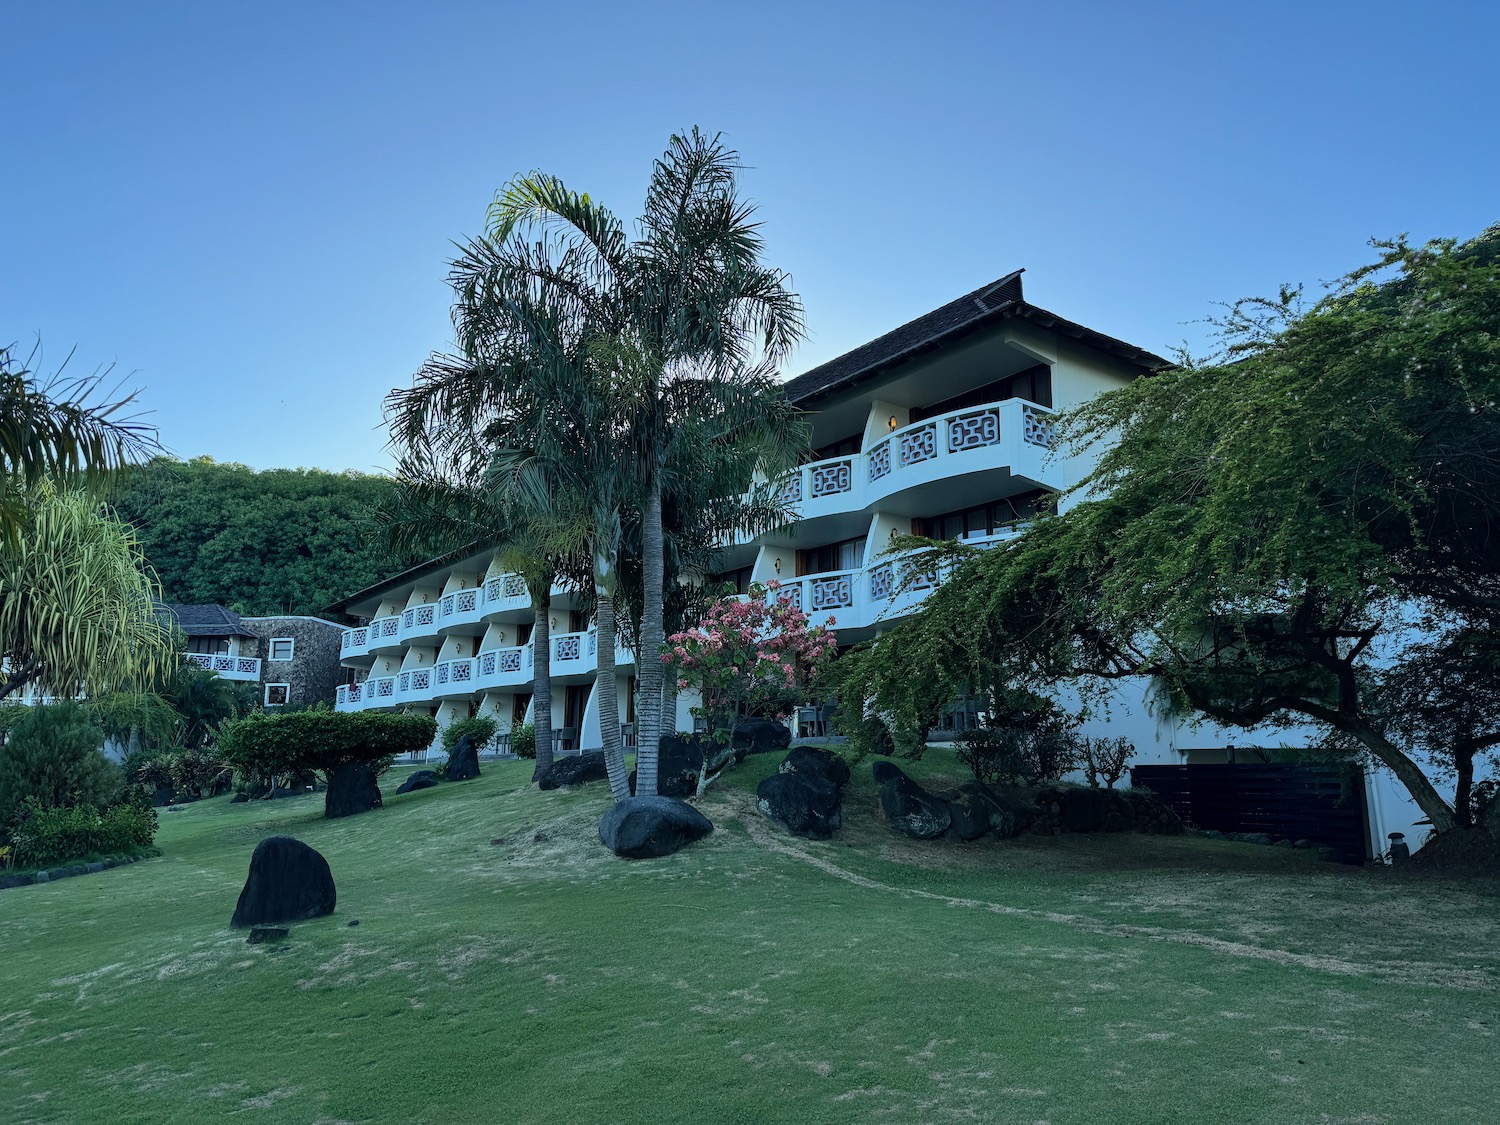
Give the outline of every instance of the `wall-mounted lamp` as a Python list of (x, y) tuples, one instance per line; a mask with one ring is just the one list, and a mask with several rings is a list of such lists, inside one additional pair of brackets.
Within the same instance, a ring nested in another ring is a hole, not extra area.
[(897, 537), (898, 533), (898, 529), (893, 527), (890, 531), (889, 538), (892, 542)]
[(550, 626), (554, 631), (557, 627), (557, 619), (554, 615), (550, 620)]
[(897, 427), (897, 416), (892, 414), (889, 418), (888, 423), (889, 430), (894, 431)]
[(504, 630), (500, 630), (497, 635), (498, 641), (503, 645), (506, 639), (506, 634)]
[(782, 568), (782, 561), (780, 557), (774, 559), (774, 569), (778, 576)]

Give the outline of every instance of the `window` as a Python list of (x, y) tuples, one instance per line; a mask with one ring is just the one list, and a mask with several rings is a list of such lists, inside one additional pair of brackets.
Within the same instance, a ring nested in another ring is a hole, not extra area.
[(294, 638), (272, 638), (269, 643), (269, 661), (289, 661), (293, 659), (294, 645)]
[(266, 707), (283, 706), (290, 702), (290, 685), (286, 683), (266, 683), (264, 702)]
[(752, 567), (747, 566), (735, 570), (712, 575), (710, 580), (715, 584), (726, 584), (732, 586), (736, 594), (748, 594), (751, 582)]
[(1038, 512), (1051, 509), (1054, 497), (1041, 489), (1025, 493), (965, 509), (914, 521), (916, 533), (935, 539), (958, 539), (967, 536), (987, 535), (1016, 527), (1035, 516)]
[(856, 569), (861, 566), (865, 548), (865, 536), (798, 552), (798, 576)]
[(811, 460), (820, 460), (856, 454), (860, 452), (863, 434), (859, 434), (816, 448), (813, 452)]

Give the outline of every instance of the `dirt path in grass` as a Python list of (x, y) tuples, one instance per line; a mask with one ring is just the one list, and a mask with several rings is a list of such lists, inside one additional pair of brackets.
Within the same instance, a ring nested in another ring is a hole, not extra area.
[(1300, 953), (1221, 939), (1197, 933), (1131, 924), (1105, 922), (1088, 916), (1013, 906), (1007, 904), (890, 885), (846, 869), (828, 859), (807, 850), (773, 828), (765, 819), (743, 808), (735, 813), (757, 845), (807, 864), (835, 878), (866, 889), (911, 898), (926, 899), (952, 907), (981, 910), (991, 913), (1069, 926), (1085, 932), (1113, 937), (1134, 938), (1199, 947), (1217, 954), (1259, 960), (1338, 975), (1382, 978), (1405, 983), (1464, 990), (1496, 989), (1495, 975), (1482, 969), (1456, 969), (1405, 963), (1362, 963), (1327, 955)]

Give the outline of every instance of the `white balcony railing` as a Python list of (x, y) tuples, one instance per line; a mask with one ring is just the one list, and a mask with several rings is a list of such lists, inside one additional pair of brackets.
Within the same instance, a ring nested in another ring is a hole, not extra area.
[(1024, 475), (1038, 477), (1053, 439), (1052, 410), (1018, 399), (1009, 399), (953, 411), (897, 429), (862, 453), (831, 458), (806, 464), (783, 481), (780, 494), (783, 501), (796, 508), (799, 518), (861, 510), (902, 489), (956, 474), (990, 467), (995, 457), (977, 453), (1000, 445), (1010, 450), (1005, 463)]
[(228, 680), (243, 681), (256, 681), (260, 680), (261, 666), (261, 659), (221, 654), (187, 653), (187, 657), (202, 668), (211, 671)]

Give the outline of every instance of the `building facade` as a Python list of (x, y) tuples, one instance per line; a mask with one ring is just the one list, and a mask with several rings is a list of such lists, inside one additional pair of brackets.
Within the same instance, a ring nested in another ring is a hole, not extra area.
[[(776, 579), (817, 625), (834, 618), (841, 646), (868, 640), (920, 608), (937, 579), (920, 577), (903, 590), (889, 544), (904, 533), (959, 539), (982, 549), (1015, 536), (1050, 497), (1080, 482), (1092, 466), (1087, 458), (1065, 455), (1052, 447), (1053, 414), (1149, 374), (1167, 360), (1026, 302), (1019, 270), (789, 381), (787, 395), (811, 415), (813, 457), (783, 485), (798, 521), (781, 532), (733, 543), (723, 551), (721, 577), (741, 588)], [(363, 622), (343, 633), (341, 658), (356, 680), (338, 689), (339, 709), (421, 709), (445, 724), (482, 711), (506, 726), (531, 717), (532, 610), (524, 581), (500, 566), (490, 551), (415, 568), (330, 607)], [(1085, 724), (1085, 733), (1130, 736), (1141, 764), (1223, 763), (1239, 748), (1300, 742), (1295, 732), (1264, 741), (1204, 724), (1196, 727), (1153, 716), (1143, 684), (1120, 684), (1109, 707)], [(562, 749), (599, 747), (595, 635), (566, 590), (557, 589), (551, 602), (553, 721)], [(1385, 830), (1403, 830), (1419, 816), (1401, 789), (1377, 774), (1367, 780), (1370, 836), (1382, 844)], [(635, 654), (623, 649), (616, 653), (621, 722), (633, 730)], [(689, 699), (679, 700), (678, 727), (690, 727)]]
[(338, 686), (349, 676), (340, 663), (344, 627), (320, 618), (305, 616), (244, 617), (221, 605), (163, 605), (160, 611), (169, 615), (186, 638), (187, 658), (228, 680), (258, 684), (262, 705), (272, 707), (335, 702)]

